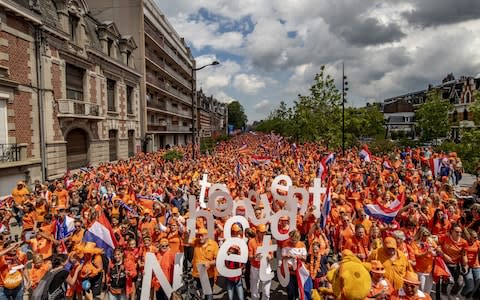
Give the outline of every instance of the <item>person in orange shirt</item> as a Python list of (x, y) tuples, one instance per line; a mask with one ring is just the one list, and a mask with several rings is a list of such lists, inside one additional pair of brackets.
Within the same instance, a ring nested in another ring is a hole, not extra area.
[[(200, 281), (200, 274), (198, 268), (198, 264), (203, 264), (207, 273), (212, 291), (213, 293), (213, 288), (216, 275), (216, 269), (215, 267), (217, 254), (219, 249), (218, 245), (215, 241), (208, 238), (208, 230), (204, 228), (200, 228), (197, 232), (196, 237), (192, 244), (193, 248), (192, 271), (192, 275), (196, 281), (198, 289), (202, 289)], [(213, 300), (213, 294), (211, 295), (205, 295), (205, 300)]]
[(420, 289), (419, 291), (420, 282), (416, 273), (409, 270), (403, 278), (403, 286), (399, 290), (395, 290), (392, 295), (390, 299), (393, 300), (432, 300), (429, 294), (423, 293)]
[[(256, 236), (248, 241), (248, 253), (250, 265), (250, 288), (252, 300), (260, 300), (260, 289), (262, 292), (262, 299), (269, 299), (270, 295), (271, 280), (269, 281), (261, 281), (259, 276), (260, 262), (261, 258), (261, 254), (257, 252), (258, 247), (263, 246), (263, 238), (267, 230), (266, 224), (261, 224), (257, 227)], [(270, 262), (273, 258), (272, 252), (267, 255), (267, 261)]]
[(449, 230), (451, 226), (451, 224), (447, 218), (443, 210), (441, 209), (436, 209), (434, 213), (433, 217), (429, 224), (429, 228), (432, 234), (440, 237), (446, 234)]
[(22, 235), (23, 239), (25, 239), (25, 236), (27, 232), (29, 232), (33, 231), (36, 226), (36, 213), (32, 204), (30, 203), (25, 203), (23, 210), (23, 212), (24, 210)]
[(54, 196), (55, 194), (57, 198), (56, 209), (63, 208), (65, 209), (70, 207), (70, 205), (69, 201), (70, 201), (68, 192), (64, 187), (62, 183), (58, 183), (56, 187), (56, 189), (53, 193)]
[(80, 245), (82, 241), (84, 236), (85, 230), (83, 227), (83, 223), (81, 219), (79, 218), (74, 220), (74, 227), (75, 227), (74, 231), (66, 240), (66, 245), (71, 249), (75, 248), (75, 246)]
[(33, 257), (33, 264), (32, 268), (28, 270), (28, 280), (27, 289), (35, 289), (40, 281), (43, 277), (51, 268), (51, 267), (50, 263), (45, 262), (42, 255), (40, 254), (35, 254)]
[(35, 209), (34, 207), (36, 214), (36, 220), (38, 224), (42, 224), (44, 220), (44, 216), (47, 214), (49, 209), (48, 206), (47, 202), (45, 198), (38, 198), (35, 203)]
[(436, 254), (437, 244), (433, 240), (430, 233), (426, 227), (420, 227), (415, 236), (413, 243), (411, 243), (415, 258), (416, 263), (413, 267), (418, 276), (421, 283), (419, 289), (425, 293), (430, 294), (433, 284), (433, 277), (432, 272), (433, 270), (434, 258)]
[(80, 272), (80, 276), (82, 280), (89, 280), (91, 284), (91, 290), (94, 297), (98, 297), (101, 293), (102, 289), (103, 275), (103, 261), (101, 255), (104, 251), (101, 249), (96, 247), (95, 243), (91, 242), (87, 242), (86, 244), (79, 247), (84, 256), (84, 263)]
[(370, 251), (369, 248), (369, 240), (366, 234), (364, 226), (361, 224), (356, 224), (355, 227), (355, 234), (351, 237), (346, 240), (342, 249), (342, 251), (347, 249), (353, 252), (360, 260), (365, 261), (368, 257)]
[(11, 194), (14, 200), (13, 210), (16, 221), (16, 222), (20, 227), (22, 225), (23, 209), (23, 205), (26, 199), (26, 196), (30, 193), (28, 189), (26, 188), (24, 183), (23, 181), (19, 181), (18, 183), (17, 181), (17, 187), (12, 190)]
[(373, 223), (372, 222), (368, 217), (363, 208), (360, 208), (356, 210), (356, 217), (354, 221), (354, 225), (361, 224), (362, 224), (365, 229), (366, 233), (370, 232), (370, 229)]
[(282, 248), (282, 264), (287, 264), (290, 272), (290, 280), (287, 287), (288, 299), (294, 300), (299, 297), (298, 292), (299, 294), (298, 283), (296, 273), (298, 260), (305, 262), (307, 255), (307, 251), (304, 243), (300, 241), (300, 232), (294, 230), (289, 233), (289, 241), (286, 247)]
[[(161, 268), (165, 275), (169, 283), (172, 284), (173, 282), (173, 277), (175, 258), (175, 252), (172, 251), (169, 246), (169, 241), (166, 239), (160, 239), (160, 246), (159, 250), (156, 255), (156, 256)], [(156, 300), (169, 300), (164, 291), (159, 284), (156, 287)]]
[(39, 230), (36, 234), (35, 238), (27, 241), (27, 242), (31, 247), (33, 252), (39, 254), (41, 254), (43, 259), (48, 259), (52, 256), (53, 250), (53, 236), (50, 234), (46, 232)]
[[(459, 279), (461, 271), (461, 265), (464, 269), (467, 265), (467, 258), (465, 254), (465, 250), (468, 245), (467, 241), (462, 238), (463, 231), (461, 226), (455, 223), (451, 228), (450, 233), (444, 236), (439, 239), (440, 251), (441, 252), (449, 270), (452, 275), (454, 282), (450, 295), (454, 295), (458, 292), (461, 287), (459, 283)], [(442, 284), (437, 286), (442, 288), (442, 291), (445, 295), (446, 293), (449, 282), (442, 281)], [(441, 292), (440, 291), (437, 287), (437, 292)]]
[[(9, 285), (6, 285), (6, 280), (11, 271), (14, 271), (13, 267), (18, 267), (25, 264), (27, 260), (26, 255), (19, 250), (20, 243), (16, 243), (12, 241), (7, 241), (4, 245), (5, 248), (1, 251), (0, 256), (0, 299), (10, 299), (19, 300), (23, 299), (24, 290), (23, 281), (25, 277), (24, 272), (22, 272), (22, 268), (12, 274), (21, 275), (13, 277), (17, 280), (10, 280)], [(20, 274), (16, 273), (20, 271)]]
[(366, 299), (386, 300), (389, 299), (390, 295), (393, 293), (394, 289), (392, 285), (389, 281), (384, 278), (385, 270), (383, 266), (380, 261), (374, 260), (370, 262), (371, 264), (370, 274), (371, 276), (371, 288), (369, 293)]
[(338, 227), (338, 236), (337, 241), (338, 241), (337, 245), (339, 253), (344, 250), (345, 245), (347, 241), (353, 237), (355, 232), (355, 226), (351, 223), (350, 218), (348, 215), (344, 214), (342, 216), (342, 222)]
[(464, 277), (465, 285), (461, 293), (461, 294), (465, 299), (474, 298), (478, 298), (477, 294), (480, 293), (480, 263), (479, 259), (480, 251), (480, 242), (478, 239), (478, 233), (471, 229), (465, 231), (465, 235), (468, 241), (468, 245), (465, 250), (468, 262), (468, 266), (469, 268), (468, 272)]
[(148, 230), (148, 232), (150, 236), (153, 235), (155, 226), (157, 225), (157, 220), (154, 218), (152, 218), (152, 213), (150, 209), (146, 209), (143, 211), (144, 217), (138, 226), (138, 229), (141, 231), (145, 230), (144, 229)]

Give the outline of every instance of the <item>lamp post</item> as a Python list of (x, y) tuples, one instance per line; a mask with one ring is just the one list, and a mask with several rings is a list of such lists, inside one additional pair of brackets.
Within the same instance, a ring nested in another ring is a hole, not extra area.
[(217, 61), (213, 61), (213, 62), (198, 68), (192, 68), (191, 74), (192, 94), (192, 159), (195, 160), (195, 146), (196, 142), (195, 121), (195, 111), (196, 107), (195, 103), (196, 99), (195, 100), (196, 96), (195, 77), (194, 79), (195, 72), (203, 69), (209, 66), (213, 66), (221, 64)]
[(342, 60), (342, 154), (345, 155), (345, 101), (346, 93), (348, 90), (348, 81), (346, 81), (347, 77), (348, 76), (345, 76), (344, 66), (344, 62)]

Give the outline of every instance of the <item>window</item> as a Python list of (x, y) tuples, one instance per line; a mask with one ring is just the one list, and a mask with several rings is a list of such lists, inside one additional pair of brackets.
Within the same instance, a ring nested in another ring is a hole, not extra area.
[(85, 70), (77, 67), (73, 65), (67, 64), (66, 67), (66, 86), (67, 98), (69, 99), (83, 101), (83, 82)]
[(127, 66), (130, 66), (131, 54), (130, 50), (129, 52), (128, 50), (126, 53), (126, 62)]
[[(8, 140), (8, 132), (7, 111), (7, 99), (6, 99), (2, 97), (0, 99), (0, 145), (7, 144)], [(1, 152), (0, 155), (2, 154)]]
[(129, 114), (133, 114), (133, 87), (127, 85), (126, 89), (126, 93), (127, 109), (127, 113)]
[(117, 160), (117, 130), (109, 130), (109, 159), (110, 161), (114, 161)]
[(109, 39), (108, 38), (107, 45), (107, 52), (108, 56), (112, 56), (113, 46), (113, 40)]
[(135, 131), (133, 130), (128, 130), (128, 156), (130, 157), (134, 156), (135, 152)]
[(70, 14), (69, 17), (69, 26), (70, 36), (71, 40), (75, 42), (77, 39), (77, 29), (78, 27), (79, 19), (77, 16)]
[(155, 122), (155, 116), (153, 115), (151, 115), (150, 122), (152, 124), (156, 123)]
[(464, 108), (463, 115), (463, 120), (466, 121), (468, 120), (468, 111), (465, 109)]
[(470, 103), (471, 101), (471, 96), (470, 92), (467, 92), (465, 95), (465, 101), (466, 103)]
[(107, 80), (107, 91), (108, 107), (108, 111), (115, 112), (116, 112), (115, 93), (115, 87), (116, 83), (114, 80), (108, 79)]

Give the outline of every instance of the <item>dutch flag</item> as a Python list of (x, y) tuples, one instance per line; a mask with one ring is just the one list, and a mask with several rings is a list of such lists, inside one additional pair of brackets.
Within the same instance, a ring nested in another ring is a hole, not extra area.
[(323, 202), (323, 204), (321, 210), (320, 226), (323, 230), (325, 228), (328, 216), (329, 216), (331, 209), (331, 197), (330, 184), (328, 184), (327, 187), (327, 193)]
[(433, 177), (437, 177), (440, 176), (440, 172), (442, 160), (442, 158), (430, 158), (429, 161), (429, 165), (432, 172)]
[(56, 227), (55, 236), (56, 240), (61, 240), (67, 237), (75, 231), (74, 219), (66, 215), (63, 224), (58, 221), (56, 221)]
[(297, 259), (297, 265), (296, 272), (297, 282), (299, 290), (299, 300), (311, 300), (311, 296), (313, 287), (313, 281), (310, 273), (305, 266), (301, 260)]
[(367, 162), (371, 162), (371, 158), (370, 153), (367, 149), (362, 149), (360, 152), (360, 158), (365, 161)]
[(326, 158), (325, 161), (325, 165), (327, 166), (331, 165), (334, 161), (335, 160), (335, 156), (334, 153), (330, 153)]
[(119, 245), (116, 239), (111, 226), (109, 222), (102, 213), (97, 221), (94, 222), (86, 231), (83, 240), (85, 242), (95, 242), (96, 246), (104, 250), (106, 257), (111, 259), (113, 256), (114, 249)]
[(367, 215), (373, 218), (375, 218), (385, 223), (391, 223), (395, 218), (399, 210), (404, 206), (405, 200), (405, 194), (403, 193), (398, 196), (396, 200), (392, 202), (389, 206), (384, 206), (378, 203), (376, 204), (370, 204), (364, 205), (364, 209)]

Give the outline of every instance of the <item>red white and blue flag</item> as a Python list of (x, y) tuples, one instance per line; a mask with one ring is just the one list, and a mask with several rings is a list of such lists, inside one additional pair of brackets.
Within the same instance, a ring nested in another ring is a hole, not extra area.
[(104, 250), (105, 256), (112, 259), (114, 250), (118, 245), (118, 243), (113, 232), (113, 230), (109, 222), (103, 213), (86, 231), (83, 240), (85, 242), (95, 242), (96, 246)]
[(330, 153), (325, 159), (325, 161), (324, 161), (326, 166), (327, 166), (331, 165), (334, 161), (335, 160), (335, 156), (334, 153)]
[(266, 156), (254, 156), (256, 155), (252, 156), (251, 157), (252, 164), (253, 163), (257, 165), (264, 164), (269, 164), (271, 162), (271, 158)]
[(371, 156), (370, 152), (366, 149), (362, 149), (360, 152), (360, 158), (365, 161), (367, 162), (371, 162)]
[(325, 196), (321, 210), (320, 221), (320, 226), (323, 230), (325, 228), (327, 220), (331, 210), (331, 199), (330, 182), (327, 186), (327, 192)]
[(299, 290), (299, 300), (312, 300), (311, 296), (313, 287), (313, 281), (310, 273), (305, 266), (301, 260), (297, 259), (297, 265), (296, 272), (297, 282)]
[(442, 160), (442, 158), (430, 158), (429, 161), (429, 165), (432, 172), (432, 176), (435, 177), (440, 176), (440, 172)]
[(238, 152), (241, 154), (249, 153), (250, 149), (249, 148), (246, 144), (244, 144), (239, 148)]
[(391, 223), (395, 218), (399, 210), (404, 206), (405, 200), (405, 194), (403, 193), (397, 197), (397, 199), (387, 206), (384, 206), (380, 203), (364, 205), (364, 209), (366, 214), (373, 218), (377, 219), (385, 223)]

